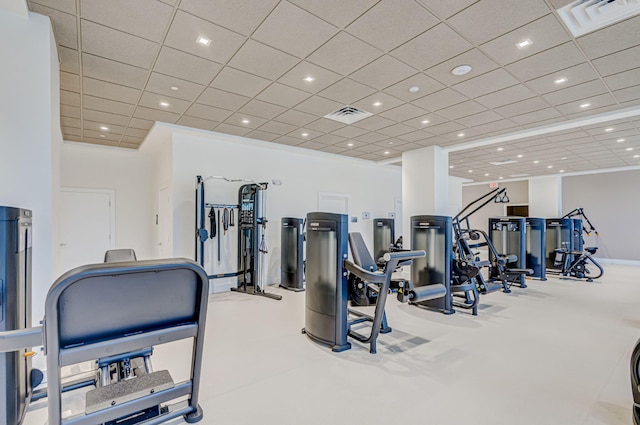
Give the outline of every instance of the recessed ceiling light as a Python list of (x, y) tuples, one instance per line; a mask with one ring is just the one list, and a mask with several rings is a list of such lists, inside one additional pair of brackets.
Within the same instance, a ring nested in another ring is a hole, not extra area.
[(521, 154), (517, 155), (518, 158), (522, 158), (523, 156), (523, 154)]
[(472, 173), (474, 171), (470, 169), (469, 171), (468, 169), (468, 173)]
[(174, 91), (178, 91), (180, 89), (176, 86), (171, 86), (170, 89)]
[(499, 147), (498, 149), (497, 147), (497, 151), (502, 151), (505, 149), (503, 147)]
[(580, 105), (579, 104), (580, 108), (587, 108), (591, 106), (591, 104), (589, 103), (584, 103)]
[(610, 128), (612, 127), (604, 129), (605, 132), (610, 132), (614, 130), (614, 128)]
[(376, 101), (378, 102), (375, 102), (371, 105), (376, 106), (382, 106), (382, 102)]
[(395, 143), (392, 141), (391, 141), (387, 144), (392, 145)]
[(486, 177), (490, 175), (489, 173), (485, 173), (484, 176)]
[(450, 164), (449, 169), (453, 169), (454, 167), (455, 166), (451, 165)]
[(311, 76), (308, 76), (303, 79), (306, 82), (311, 82), (315, 81), (315, 78)]
[(198, 43), (204, 46), (209, 46), (211, 43), (211, 39), (201, 36), (200, 35), (197, 39), (197, 43)]
[(353, 147), (354, 145), (354, 143), (348, 143), (347, 146), (349, 147)]
[(103, 138), (107, 137), (103, 134), (100, 134), (99, 137)]
[(498, 178), (501, 180), (504, 178), (501, 176)]
[(384, 154), (386, 155), (390, 154), (390, 151), (385, 151)]
[(306, 133), (302, 133), (301, 135), (302, 137), (306, 137), (310, 134)]
[(426, 119), (425, 119), (420, 122), (423, 124), (428, 124), (430, 121)]
[(453, 75), (460, 76), (464, 75), (468, 73), (473, 69), (470, 65), (461, 65), (452, 69), (451, 72)]
[(631, 147), (624, 149), (627, 151), (631, 151), (634, 149)]
[(162, 101), (158, 104), (163, 107), (167, 107), (171, 105), (169, 103), (165, 101)]
[(566, 171), (564, 170), (559, 170), (560, 173), (564, 173)]
[(413, 94), (417, 93), (420, 89), (418, 86), (413, 86), (409, 88), (409, 92)]
[(538, 160), (533, 161), (534, 164), (537, 164), (541, 161)]
[(632, 157), (634, 158), (640, 158), (640, 155), (637, 154)]
[(554, 167), (552, 165), (548, 165), (547, 168), (550, 169)]
[(533, 44), (531, 40), (527, 39), (517, 43), (516, 42), (516, 46), (521, 49), (531, 45)]
[(99, 126), (100, 130), (104, 131), (108, 131), (110, 129), (106, 126), (100, 126), (100, 128)]
[(565, 77), (562, 77), (555, 80), (554, 79), (554, 83), (558, 85), (558, 84), (562, 84), (568, 81), (569, 80)]
[(251, 122), (247, 119), (243, 119), (242, 122), (244, 124), (248, 124)]
[(460, 133), (456, 136), (460, 137), (464, 137), (465, 135), (465, 133)]
[(617, 141), (618, 143), (625, 142), (625, 139), (623, 138), (619, 139), (617, 139)]
[(568, 158), (566, 157), (561, 157), (561, 160), (565, 160)]

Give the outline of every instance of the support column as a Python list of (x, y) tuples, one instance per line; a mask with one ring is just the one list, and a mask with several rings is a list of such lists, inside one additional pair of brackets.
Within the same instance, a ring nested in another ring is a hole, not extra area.
[(449, 215), (449, 187), (448, 164), (448, 152), (437, 145), (416, 150), (404, 152), (402, 156), (402, 183), (403, 205), (403, 225), (405, 242), (409, 242), (410, 226), (410, 216), (426, 214), (443, 215)]
[(562, 216), (562, 180), (561, 176), (544, 176), (546, 177), (530, 178), (528, 185), (529, 198), (528, 200), (530, 217), (555, 218)]

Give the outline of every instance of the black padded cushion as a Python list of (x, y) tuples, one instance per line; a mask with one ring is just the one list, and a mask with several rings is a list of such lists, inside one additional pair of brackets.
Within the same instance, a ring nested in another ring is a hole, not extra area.
[(370, 271), (374, 271), (377, 270), (377, 265), (375, 261), (368, 250), (361, 233), (357, 232), (349, 233), (349, 244), (354, 263), (363, 269)]

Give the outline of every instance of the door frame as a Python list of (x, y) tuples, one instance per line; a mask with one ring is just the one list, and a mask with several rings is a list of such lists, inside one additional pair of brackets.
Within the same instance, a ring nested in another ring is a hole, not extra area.
[(90, 193), (107, 194), (109, 197), (110, 220), (109, 227), (110, 225), (109, 234), (110, 234), (109, 245), (110, 249), (114, 249), (116, 245), (116, 227), (115, 211), (116, 213), (115, 204), (115, 191), (110, 189), (79, 188), (75, 187), (61, 187), (59, 192), (69, 192)]

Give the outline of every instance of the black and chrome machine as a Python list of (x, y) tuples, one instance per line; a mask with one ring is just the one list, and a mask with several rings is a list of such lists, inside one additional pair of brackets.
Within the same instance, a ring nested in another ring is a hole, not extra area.
[[(309, 213), (307, 217), (307, 274), (305, 324), (303, 331), (314, 341), (328, 345), (335, 351), (343, 351), (351, 348), (348, 337), (370, 345), (370, 352), (375, 354), (377, 338), (383, 327), (386, 299), (391, 287), (391, 276), (400, 261), (414, 259), (425, 255), (424, 251), (401, 251), (384, 254), (385, 266), (384, 271), (372, 271), (363, 269), (347, 259), (348, 215), (325, 213)], [(354, 319), (349, 319), (350, 311), (348, 307), (350, 274), (361, 280), (365, 284), (378, 285), (378, 295), (374, 316), (368, 316), (362, 313), (356, 313)], [(410, 284), (397, 288), (397, 297), (402, 302), (414, 301), (418, 302), (431, 298), (442, 297), (446, 292), (444, 285), (414, 289)], [(371, 323), (371, 333), (367, 336), (355, 331), (352, 327), (365, 322)]]
[[(54, 425), (72, 424), (76, 425), (103, 424), (108, 425), (157, 424), (181, 417), (191, 424), (200, 421), (204, 415), (198, 403), (203, 356), (204, 331), (208, 301), (209, 280), (204, 270), (194, 262), (184, 259), (112, 262), (78, 267), (64, 274), (52, 285), (46, 298), (43, 326), (11, 332), (0, 332), (0, 352), (14, 353), (22, 351), (24, 347), (43, 345), (46, 356), (47, 371), (48, 423)], [(129, 359), (141, 358), (151, 347), (184, 339), (190, 340), (193, 345), (188, 378), (181, 382), (174, 382), (168, 370), (153, 371), (148, 368), (145, 373), (137, 373)], [(87, 386), (65, 383), (61, 373), (61, 368), (85, 362), (96, 362), (99, 367), (96, 377), (88, 382), (95, 387), (85, 393), (85, 406), (83, 413), (62, 416), (62, 393)], [(127, 293), (116, 304), (100, 302), (114, 293)], [(120, 365), (114, 378), (113, 364)], [(122, 377), (129, 371), (128, 380)]]
[[(493, 245), (500, 256), (508, 259), (504, 269), (509, 271), (508, 281), (516, 283), (522, 288), (526, 288), (526, 276), (528, 272), (526, 269), (526, 233), (527, 229), (525, 217), (507, 217), (489, 218), (489, 234)], [(491, 268), (491, 278), (497, 278), (501, 270), (496, 267)]]
[(545, 282), (546, 278), (546, 220), (543, 218), (538, 218), (526, 217), (526, 224), (527, 228), (526, 237), (526, 255), (525, 268), (532, 270), (533, 272), (530, 277), (539, 279)]
[(304, 220), (300, 218), (285, 217), (281, 219), (281, 280), (280, 287), (298, 292), (304, 290)]
[(574, 248), (574, 224), (572, 219), (565, 218), (546, 219), (546, 268), (547, 272), (558, 273), (561, 271), (560, 264), (557, 263), (556, 258), (557, 250), (567, 249), (572, 251)]
[[(22, 331), (31, 327), (31, 300), (32, 218), (30, 210), (3, 206), (0, 209), (0, 334), (5, 332)], [(31, 382), (31, 347), (25, 347), (8, 353), (0, 351), (0, 423), (15, 425), (22, 423), (32, 393)]]
[(373, 220), (373, 233), (374, 249), (373, 247), (374, 259), (378, 262), (383, 257), (386, 252), (389, 252), (394, 244), (395, 238), (395, 220), (391, 218), (377, 218)]

